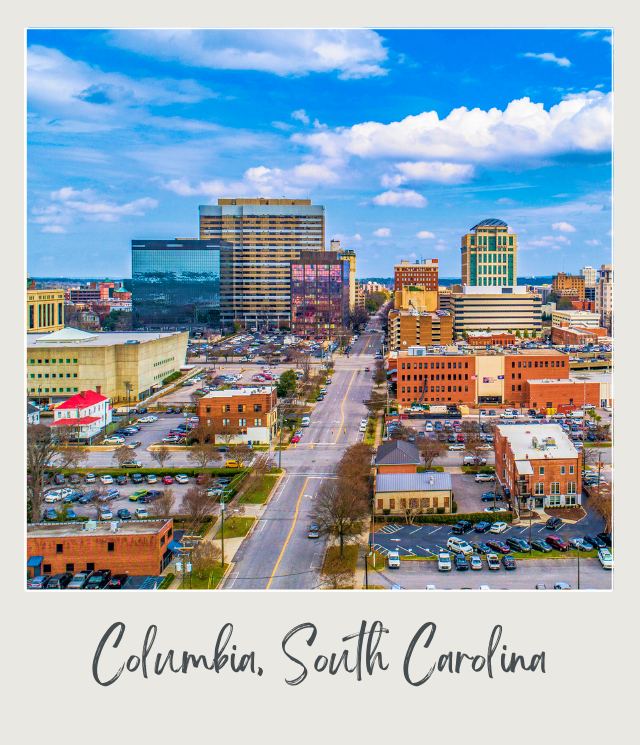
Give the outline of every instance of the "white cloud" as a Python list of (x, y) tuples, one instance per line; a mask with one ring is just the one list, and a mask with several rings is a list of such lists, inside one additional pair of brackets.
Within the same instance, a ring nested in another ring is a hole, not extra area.
[(391, 235), (391, 230), (387, 227), (383, 227), (374, 231), (373, 234), (374, 236), (382, 238), (390, 237)]
[(583, 31), (578, 35), (582, 38), (590, 38), (597, 35), (599, 31), (593, 30), (589, 30), (591, 31)]
[(543, 61), (553, 63), (561, 67), (570, 67), (571, 63), (569, 59), (565, 57), (557, 57), (554, 53), (550, 52), (539, 53), (527, 52), (523, 56), (527, 58), (534, 58)]
[(576, 232), (576, 228), (571, 224), (567, 222), (561, 221), (560, 222), (556, 222), (552, 224), (552, 229), (561, 232), (567, 233), (571, 233)]
[(64, 187), (50, 193), (50, 203), (44, 206), (35, 206), (32, 211), (32, 222), (43, 226), (41, 232), (56, 233), (66, 232), (66, 228), (79, 220), (94, 222), (118, 222), (122, 217), (133, 216), (144, 216), (147, 211), (156, 207), (158, 203), (155, 199), (144, 197), (128, 202), (119, 204), (111, 200), (103, 198), (91, 189), (78, 190), (72, 187)]
[(422, 231), (417, 232), (416, 237), (420, 239), (433, 239), (435, 238), (435, 234), (427, 230), (422, 230)]
[(291, 112), (291, 118), (301, 122), (306, 125), (310, 124), (310, 119), (308, 115), (304, 109), (299, 109)]
[(561, 244), (565, 245), (570, 244), (570, 240), (563, 236), (556, 236), (548, 235), (540, 238), (526, 241), (525, 245), (529, 247), (550, 248), (557, 248), (557, 244)]
[(387, 74), (383, 66), (388, 54), (381, 36), (372, 30), (362, 29), (297, 29), (293, 30), (124, 30), (112, 32), (108, 37), (114, 45), (157, 59), (174, 60), (188, 66), (218, 69), (263, 71), (282, 76), (337, 72), (342, 79), (374, 77)]
[(412, 190), (389, 190), (378, 195), (373, 198), (373, 203), (379, 206), (406, 207), (418, 208), (426, 206), (428, 203), (426, 198), (420, 194)]
[[(502, 110), (494, 108), (488, 110), (457, 108), (441, 119), (436, 111), (427, 111), (388, 123), (369, 121), (351, 126), (293, 135), (292, 140), (305, 145), (329, 158), (344, 158), (355, 157), (365, 159), (397, 158), (418, 162), (426, 161), (448, 164), (440, 169), (441, 177), (453, 163), (469, 168), (478, 164), (509, 163), (551, 157), (568, 153), (596, 153), (609, 151), (611, 144), (612, 114), (612, 94), (593, 90), (586, 93), (568, 95), (561, 101), (548, 109), (526, 97), (512, 101)], [(394, 188), (400, 184), (392, 180), (387, 188)]]
[(608, 35), (604, 37), (603, 36), (603, 40), (611, 45), (612, 45), (612, 35)]
[(352, 238), (355, 241), (361, 241), (362, 239), (362, 238), (361, 234), (357, 233), (353, 235)]
[(432, 182), (446, 184), (456, 184), (467, 181), (473, 177), (475, 168), (471, 165), (433, 161), (397, 162), (394, 167), (398, 173), (383, 176), (382, 183), (383, 187), (393, 188), (408, 182)]
[(590, 246), (597, 246), (601, 245), (601, 241), (597, 239), (587, 239), (589, 240), (585, 240), (585, 244), (586, 244)]

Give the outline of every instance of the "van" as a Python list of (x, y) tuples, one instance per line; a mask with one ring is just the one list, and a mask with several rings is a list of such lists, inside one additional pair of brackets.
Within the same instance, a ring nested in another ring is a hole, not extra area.
[(307, 427), (310, 425), (311, 421), (309, 416), (303, 416), (301, 422), (301, 426), (303, 427)]
[(398, 551), (389, 551), (387, 558), (389, 568), (400, 568), (400, 557)]

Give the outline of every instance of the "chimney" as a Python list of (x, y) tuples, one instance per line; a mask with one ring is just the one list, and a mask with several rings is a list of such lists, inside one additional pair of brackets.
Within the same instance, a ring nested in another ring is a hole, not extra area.
[(96, 392), (99, 394), (101, 394), (101, 387), (102, 386), (98, 385), (96, 387)]

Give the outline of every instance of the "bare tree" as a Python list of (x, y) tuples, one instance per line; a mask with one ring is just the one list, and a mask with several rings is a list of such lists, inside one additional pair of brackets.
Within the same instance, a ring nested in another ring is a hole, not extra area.
[(234, 459), (237, 460), (241, 467), (246, 467), (254, 456), (254, 451), (245, 443), (239, 443), (234, 446), (232, 451)]
[(160, 445), (155, 449), (150, 451), (152, 459), (161, 467), (159, 468), (164, 468), (165, 464), (171, 459), (172, 455), (172, 451), (165, 445)]
[(195, 484), (188, 489), (183, 499), (182, 506), (184, 511), (196, 524), (200, 524), (209, 512), (211, 508), (211, 501), (207, 494), (207, 489), (199, 485)]
[(445, 452), (446, 448), (445, 443), (436, 439), (426, 438), (420, 442), (419, 449), (427, 470), (431, 469), (435, 460)]
[(471, 432), (466, 435), (465, 444), (465, 453), (471, 457), (473, 457), (476, 462), (476, 469), (482, 456), (482, 450), (485, 444), (477, 432)]
[(121, 445), (113, 451), (113, 458), (116, 462), (120, 468), (127, 462), (132, 460), (133, 455), (132, 450), (125, 445)]
[(376, 385), (381, 385), (386, 382), (387, 376), (383, 361), (379, 359), (376, 363), (373, 379)]
[(159, 497), (151, 504), (151, 511), (156, 515), (160, 517), (169, 517), (171, 514), (175, 504), (176, 498), (173, 491), (170, 487), (166, 487)]
[(199, 542), (191, 553), (192, 575), (201, 580), (205, 580), (211, 577), (212, 572), (220, 567), (221, 557), (221, 551), (219, 547), (211, 541), (207, 540), (203, 540)]
[(187, 456), (189, 460), (195, 463), (201, 468), (205, 468), (211, 463), (220, 459), (220, 454), (216, 447), (213, 443), (205, 442), (195, 442), (190, 448)]
[(364, 522), (367, 518), (369, 513), (369, 503), (359, 490), (353, 488), (353, 484), (343, 478), (324, 480), (318, 493), (313, 516), (319, 526), (321, 532), (338, 538), (340, 548), (339, 552), (340, 558), (344, 556), (344, 543), (355, 540), (362, 531)]
[(368, 498), (372, 481), (371, 476), (372, 448), (363, 442), (360, 442), (348, 448), (343, 455), (337, 467), (337, 475), (347, 483), (351, 483), (351, 488), (357, 493), (364, 498)]

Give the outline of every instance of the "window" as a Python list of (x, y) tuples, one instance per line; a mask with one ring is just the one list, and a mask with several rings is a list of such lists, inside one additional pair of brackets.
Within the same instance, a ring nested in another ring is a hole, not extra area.
[(63, 553), (63, 544), (59, 544), (61, 543), (57, 544), (56, 545), (56, 553), (59, 554)]
[(65, 571), (68, 572), (73, 573), (74, 571), (74, 563), (67, 563), (65, 567)]
[(560, 469), (561, 475), (564, 475), (566, 472), (566, 468), (563, 464)]
[(238, 407), (238, 413), (243, 413), (244, 411), (244, 404), (239, 404)]
[(560, 483), (558, 482), (552, 482), (550, 486), (551, 488), (551, 494), (554, 495), (559, 495), (560, 493)]
[(86, 565), (86, 569), (89, 571), (94, 571), (95, 569), (95, 563), (91, 562), (88, 562)]
[(575, 466), (571, 465), (569, 467), (569, 472), (570, 474), (574, 474), (574, 467)]
[(262, 405), (260, 404), (254, 404), (253, 410), (255, 411), (253, 412), (261, 412), (262, 410)]
[(390, 508), (391, 510), (395, 509), (395, 498), (390, 498), (389, 503)]
[(239, 418), (238, 423), (240, 427), (246, 427), (247, 420), (245, 419), (247, 418)]
[(567, 482), (567, 494), (576, 494), (576, 483), (574, 482)]
[(51, 573), (51, 564), (43, 564), (43, 572), (44, 574), (48, 574)]
[(544, 467), (539, 467), (539, 475), (544, 475), (545, 471)]
[(559, 495), (553, 495), (548, 497), (548, 500), (547, 505), (551, 507), (556, 507), (560, 506), (561, 502), (561, 499)]
[(223, 417), (222, 422), (223, 427), (226, 427), (230, 425), (230, 419), (226, 418), (224, 418)]
[(570, 494), (565, 497), (565, 505), (570, 506), (574, 506), (576, 503), (576, 495), (574, 494)]
[(115, 548), (115, 543), (113, 542), (108, 542), (107, 548), (108, 552), (114, 552)]

